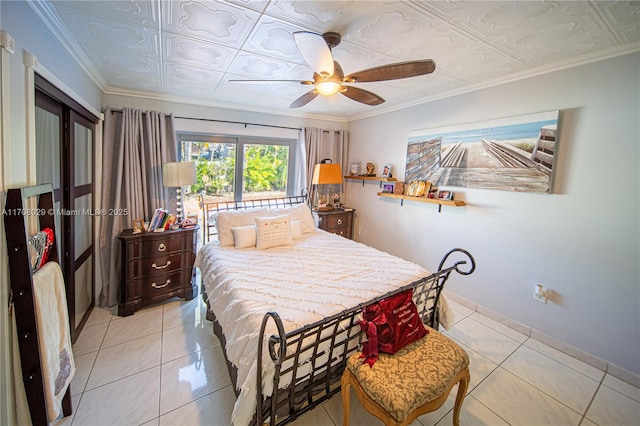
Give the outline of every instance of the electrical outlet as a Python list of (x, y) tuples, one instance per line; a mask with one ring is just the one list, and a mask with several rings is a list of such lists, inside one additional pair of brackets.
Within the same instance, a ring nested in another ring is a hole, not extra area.
[(533, 299), (538, 302), (546, 304), (548, 299), (547, 296), (547, 291), (541, 284), (537, 284), (535, 291), (534, 289)]

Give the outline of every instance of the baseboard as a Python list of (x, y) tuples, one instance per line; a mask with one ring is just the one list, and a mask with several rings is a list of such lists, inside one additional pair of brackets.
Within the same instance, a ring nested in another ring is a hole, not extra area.
[(510, 328), (534, 339), (583, 362), (630, 384), (640, 388), (640, 375), (632, 372), (600, 358), (582, 350), (574, 347), (555, 338), (489, 309), (461, 296), (445, 290), (446, 298), (488, 317)]

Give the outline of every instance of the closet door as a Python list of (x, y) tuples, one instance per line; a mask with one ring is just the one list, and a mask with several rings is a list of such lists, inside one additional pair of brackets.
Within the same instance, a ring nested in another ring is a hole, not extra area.
[(70, 135), (68, 148), (64, 160), (66, 164), (64, 171), (68, 193), (64, 195), (68, 202), (69, 210), (74, 213), (64, 216), (65, 241), (68, 241), (65, 261), (69, 263), (65, 267), (69, 272), (67, 278), (68, 292), (70, 321), (74, 329), (79, 329), (93, 305), (94, 297), (94, 274), (93, 265), (94, 233), (93, 160), (94, 132), (95, 126), (88, 120), (75, 112), (70, 111)]
[[(64, 135), (64, 122), (63, 105), (41, 92), (37, 92), (35, 114), (36, 126), (36, 174), (37, 184), (52, 183), (54, 191), (54, 208), (60, 212), (63, 204), (62, 193), (61, 148)], [(55, 215), (55, 225), (59, 235), (57, 243), (59, 258), (62, 264), (63, 255), (64, 235), (62, 231), (61, 216)]]
[(36, 74), (36, 166), (38, 183), (53, 183), (56, 213), (56, 225), (58, 232), (58, 252), (65, 280), (68, 311), (72, 341), (75, 342), (94, 305), (94, 215), (95, 211), (94, 188), (94, 158), (95, 130), (98, 119), (54, 86)]

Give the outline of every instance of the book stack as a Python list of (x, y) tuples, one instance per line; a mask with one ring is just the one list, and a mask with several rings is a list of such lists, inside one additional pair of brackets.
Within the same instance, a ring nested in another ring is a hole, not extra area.
[(176, 216), (169, 214), (167, 210), (163, 209), (156, 209), (153, 215), (149, 225), (149, 232), (161, 232), (169, 228), (176, 220)]

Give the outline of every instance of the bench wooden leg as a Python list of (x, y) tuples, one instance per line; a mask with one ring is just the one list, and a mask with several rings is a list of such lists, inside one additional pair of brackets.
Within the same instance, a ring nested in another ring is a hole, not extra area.
[(463, 372), (463, 376), (460, 380), (458, 384), (458, 390), (455, 403), (453, 414), (453, 426), (459, 426), (459, 417), (463, 401), (465, 397), (468, 387), (470, 380), (470, 373), (467, 367)]
[(343, 408), (343, 426), (349, 426), (350, 410), (350, 392), (351, 384), (349, 378), (349, 373), (346, 369), (342, 376), (341, 381), (341, 389)]

